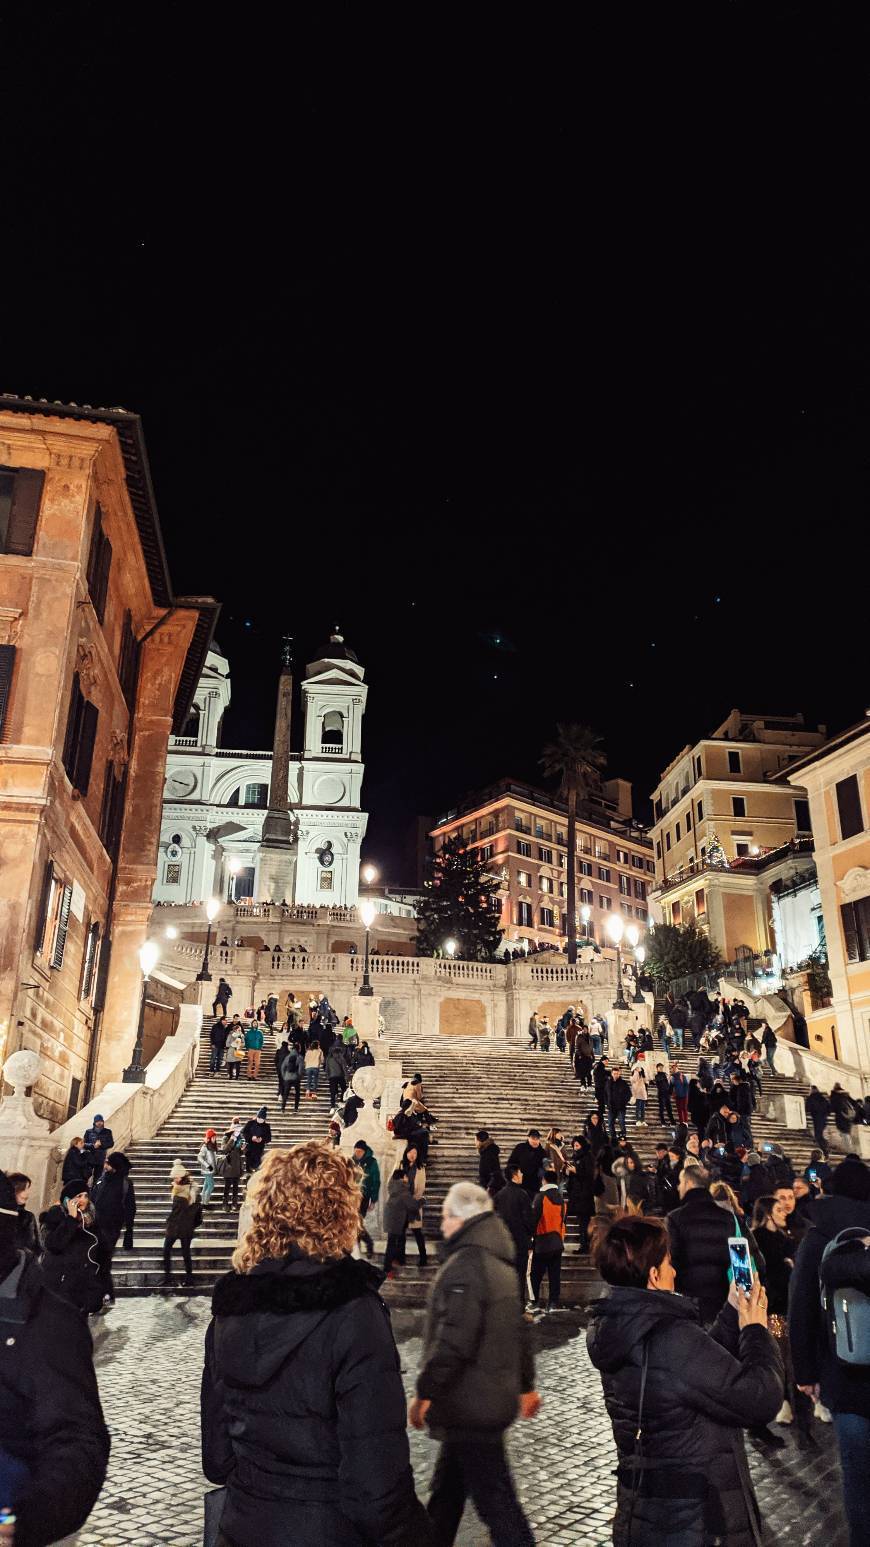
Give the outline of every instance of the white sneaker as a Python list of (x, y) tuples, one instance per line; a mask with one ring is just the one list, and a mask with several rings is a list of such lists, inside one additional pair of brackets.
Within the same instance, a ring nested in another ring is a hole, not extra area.
[(814, 1404), (814, 1418), (823, 1423), (829, 1424), (833, 1422), (832, 1414), (826, 1406), (819, 1401)]
[(779, 1411), (773, 1421), (778, 1424), (783, 1424), (787, 1425), (792, 1424), (794, 1420), (794, 1416), (792, 1408), (788, 1401), (784, 1401)]

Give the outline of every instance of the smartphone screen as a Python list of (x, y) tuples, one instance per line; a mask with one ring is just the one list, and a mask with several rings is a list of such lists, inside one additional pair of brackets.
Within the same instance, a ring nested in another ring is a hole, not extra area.
[(817, 1180), (817, 1172), (814, 1168), (810, 1168), (808, 1172), (808, 1176), (811, 1181)]
[(752, 1286), (752, 1268), (750, 1259), (748, 1242), (742, 1237), (729, 1237), (728, 1243), (731, 1266), (736, 1284), (748, 1294)]

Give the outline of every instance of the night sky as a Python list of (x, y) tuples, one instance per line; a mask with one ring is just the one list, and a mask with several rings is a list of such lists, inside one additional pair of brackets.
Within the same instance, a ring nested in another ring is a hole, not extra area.
[(223, 740), (231, 747), (269, 746), (281, 634), (291, 632), (304, 662), (339, 618), (372, 687), (364, 735), (369, 853), (395, 882), (413, 877), (408, 835), (417, 813), (436, 817), (466, 790), (504, 775), (538, 780), (537, 758), (557, 719), (589, 721), (605, 736), (610, 773), (632, 778), (640, 817), (662, 766), (734, 707), (847, 725), (867, 708), (868, 237), (866, 211), (867, 43), (863, 8), (757, 4), (620, 8), (577, 33), (559, 32), (559, 13), (526, 13), (514, 31), (500, 9), (476, 37), (466, 12), (386, 13), (361, 8), (353, 36), (341, 11), (316, 41), (270, 31), (265, 12), (238, 13), (221, 33), (213, 11), (50, 4), (5, 19), (2, 390), (141, 412), (175, 589), (223, 600), (218, 637), (232, 666), (234, 697)]

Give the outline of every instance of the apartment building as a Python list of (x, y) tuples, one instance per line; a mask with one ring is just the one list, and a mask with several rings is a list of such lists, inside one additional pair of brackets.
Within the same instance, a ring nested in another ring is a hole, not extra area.
[(740, 947), (759, 953), (775, 948), (770, 919), (770, 885), (783, 877), (770, 863), (780, 857), (787, 872), (798, 854), (811, 865), (811, 842), (811, 828), (809, 800), (802, 787), (783, 781), (786, 770), (824, 744), (826, 728), (807, 729), (801, 716), (750, 715), (735, 709), (709, 736), (683, 749), (664, 771), (652, 797), (654, 820), (650, 834), (655, 854), (655, 884), (650, 901), (653, 922), (684, 924), (694, 919), (709, 931), (727, 961), (733, 961)]
[(0, 966), (0, 1061), (21, 1046), (36, 1051), (43, 1063), (33, 1100), (41, 1116), (64, 1122), (105, 1080), (119, 1078), (132, 1053), (142, 989), (138, 953), (150, 918), (168, 734), (183, 725), (205, 659), (218, 605), (210, 598), (175, 597), (169, 580), (140, 422), (136, 414), (33, 401), (0, 395)]
[[(563, 948), (568, 935), (567, 900), (567, 809), (557, 798), (531, 785), (505, 779), (466, 798), (441, 818), (430, 834), (435, 851), (449, 838), (459, 836), (500, 880), (500, 916), (506, 942), (552, 943)], [(644, 930), (648, 916), (648, 892), (654, 881), (653, 849), (644, 829), (632, 819), (631, 787), (625, 780), (611, 780), (602, 785), (601, 794), (587, 803), (577, 822), (577, 887), (578, 935), (606, 945), (606, 918), (614, 909)]]

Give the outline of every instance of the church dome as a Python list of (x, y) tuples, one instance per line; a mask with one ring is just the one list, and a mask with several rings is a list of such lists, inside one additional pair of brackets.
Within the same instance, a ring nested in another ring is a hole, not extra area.
[(322, 659), (345, 660), (358, 664), (358, 658), (356, 654), (345, 642), (339, 626), (335, 624), (330, 634), (328, 642), (319, 647), (315, 653), (313, 659), (318, 660)]

